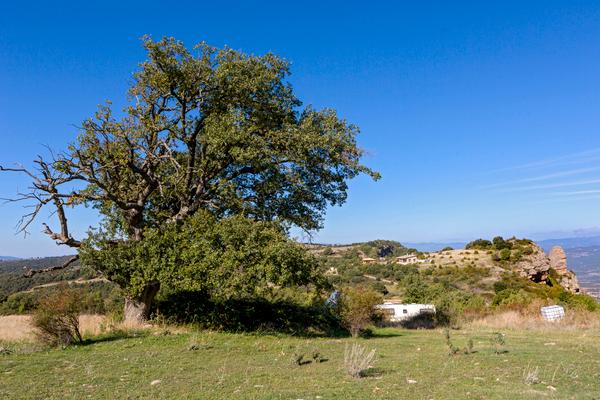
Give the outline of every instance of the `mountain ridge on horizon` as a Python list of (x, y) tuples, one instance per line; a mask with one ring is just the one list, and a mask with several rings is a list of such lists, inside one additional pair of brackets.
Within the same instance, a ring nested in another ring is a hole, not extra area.
[[(549, 251), (554, 246), (560, 246), (565, 249), (574, 248), (600, 246), (600, 235), (595, 236), (579, 237), (571, 237), (555, 238), (538, 240), (531, 239), (545, 251)], [(426, 252), (431, 252), (438, 251), (446, 247), (451, 247), (455, 249), (463, 248), (469, 242), (465, 241), (447, 241), (405, 242), (400, 240), (399, 243), (408, 248), (413, 248), (419, 251)], [(363, 242), (357, 242), (355, 243), (311, 243), (316, 245), (333, 246), (346, 246)]]
[[(555, 238), (539, 240), (533, 240), (547, 252), (554, 246), (560, 246), (565, 249), (587, 247), (600, 246), (600, 235), (595, 236), (579, 237), (571, 237)], [(413, 248), (419, 251), (426, 252), (431, 252), (438, 251), (446, 247), (451, 247), (455, 249), (463, 248), (469, 242), (465, 241), (444, 241), (408, 242), (398, 241), (404, 246), (408, 248)], [(42, 256), (20, 257), (1, 255), (0, 261), (7, 261), (22, 260), (46, 258), (54, 256)], [(310, 243), (315, 245), (332, 246), (345, 246), (363, 242), (357, 242), (353, 243)]]

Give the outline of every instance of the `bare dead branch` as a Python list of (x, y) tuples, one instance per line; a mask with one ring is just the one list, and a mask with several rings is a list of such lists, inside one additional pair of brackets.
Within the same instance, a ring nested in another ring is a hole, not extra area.
[(51, 267), (37, 270), (28, 269), (23, 275), (24, 277), (28, 277), (28, 278), (32, 277), (37, 274), (51, 272), (57, 270), (65, 269), (71, 265), (79, 259), (79, 255), (75, 255), (69, 259), (64, 263), (61, 265)]

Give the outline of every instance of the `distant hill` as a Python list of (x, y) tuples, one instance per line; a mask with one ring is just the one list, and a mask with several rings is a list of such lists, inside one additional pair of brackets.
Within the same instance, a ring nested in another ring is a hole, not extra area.
[(28, 269), (37, 270), (56, 266), (64, 264), (71, 256), (56, 256), (54, 257), (45, 257), (25, 259), (12, 258), (0, 260), (0, 272), (6, 273), (7, 272), (23, 272), (23, 270)]
[(53, 282), (76, 279), (80, 277), (80, 265), (76, 263), (64, 270), (59, 270), (47, 273), (35, 275), (31, 278), (24, 277), (23, 273), (29, 269), (36, 270), (63, 265), (71, 256), (63, 256), (61, 257), (50, 257), (30, 259), (20, 259), (4, 260), (0, 261), (0, 303), (10, 295), (17, 292), (28, 290), (36, 286)]
[(594, 236), (590, 237), (577, 237), (567, 238), (549, 239), (537, 241), (535, 242), (547, 252), (551, 247), (556, 246), (560, 246), (565, 249), (569, 249), (585, 247), (600, 246), (600, 236)]
[(433, 252), (441, 250), (445, 248), (450, 247), (454, 249), (463, 249), (467, 242), (427, 242), (411, 243), (405, 242), (404, 244), (406, 247), (413, 248), (419, 251), (424, 252)]
[(17, 260), (20, 258), (9, 256), (0, 256), (0, 261)]

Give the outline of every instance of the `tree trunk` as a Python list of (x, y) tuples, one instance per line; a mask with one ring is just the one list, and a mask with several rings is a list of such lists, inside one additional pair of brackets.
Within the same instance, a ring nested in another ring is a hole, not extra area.
[(126, 297), (124, 307), (124, 321), (131, 323), (143, 323), (148, 319), (152, 302), (159, 290), (160, 286), (160, 282), (150, 282), (145, 287), (141, 294), (136, 297)]

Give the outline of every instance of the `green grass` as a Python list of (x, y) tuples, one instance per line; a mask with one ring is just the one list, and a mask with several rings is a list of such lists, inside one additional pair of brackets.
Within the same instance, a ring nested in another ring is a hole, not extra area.
[[(98, 338), (86, 345), (53, 350), (28, 352), (18, 351), (8, 355), (0, 355), (0, 399), (82, 399), (86, 398), (109, 399), (363, 399), (371, 398), (380, 399), (594, 399), (600, 397), (600, 331), (564, 332), (505, 331), (507, 352), (495, 355), (491, 342), (493, 331), (451, 331), (453, 345), (463, 348), (471, 337), (474, 343), (475, 354), (449, 356), (442, 331), (415, 331), (386, 329), (377, 331), (374, 338), (356, 340), (369, 348), (377, 348), (378, 360), (368, 378), (352, 379), (343, 369), (344, 347), (355, 340), (348, 338), (303, 338), (284, 336), (217, 333), (211, 332), (164, 335), (147, 334), (128, 338), (107, 336)], [(293, 352), (303, 352), (309, 360), (315, 348), (328, 361), (297, 366), (292, 361)], [(538, 368), (541, 383), (529, 385), (525, 383), (525, 374)], [(198, 350), (188, 350), (192, 343), (198, 344)]]

